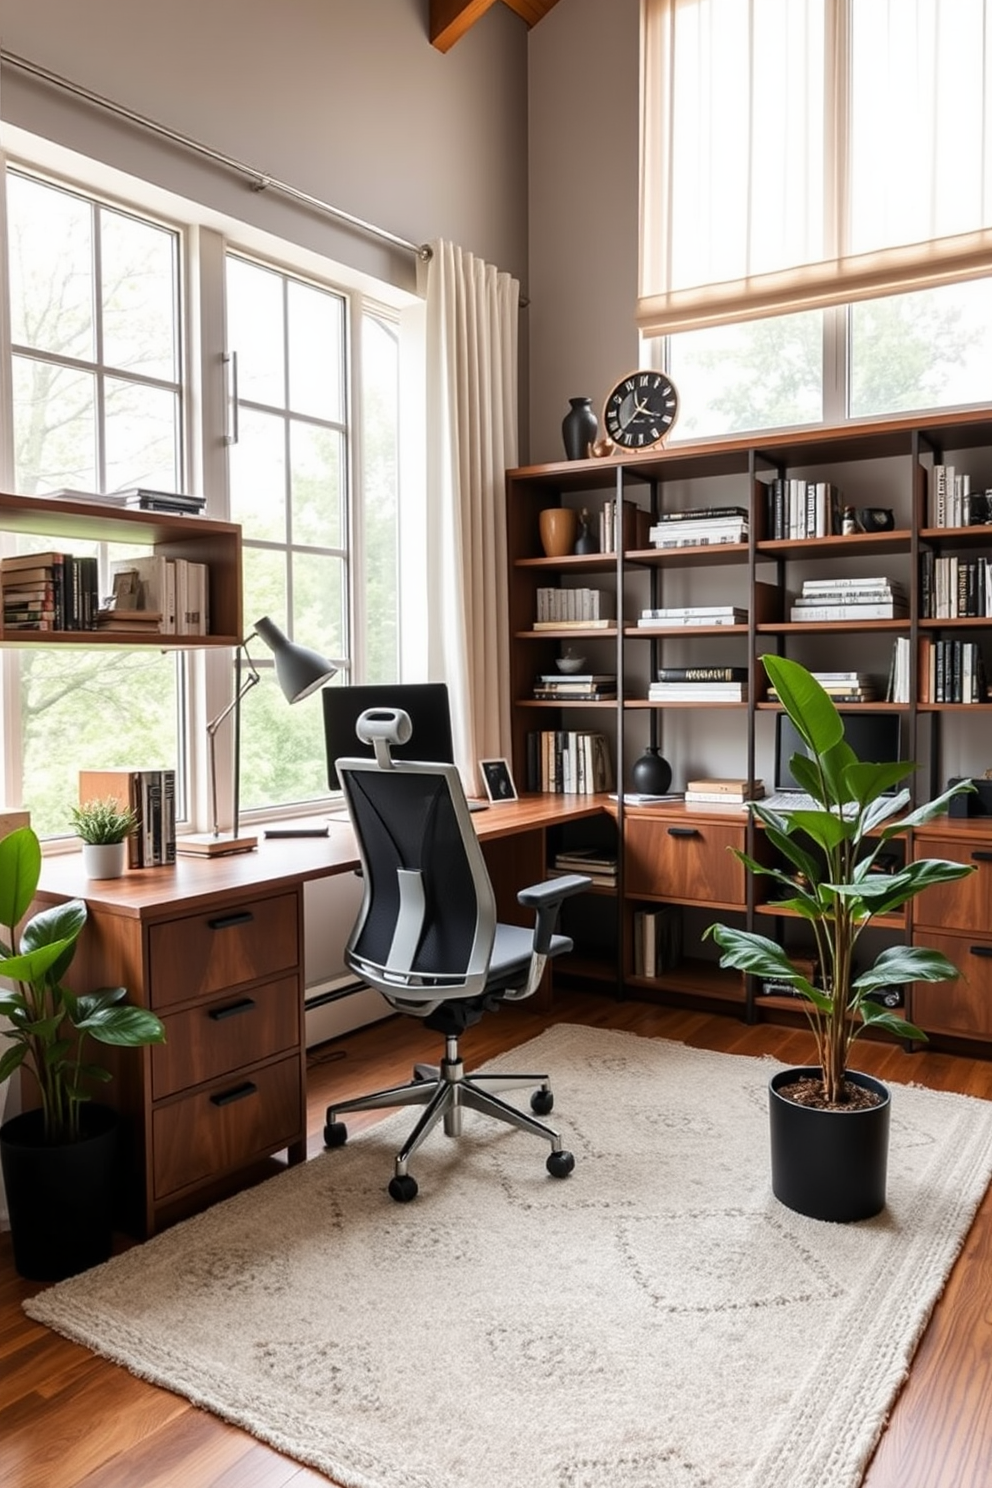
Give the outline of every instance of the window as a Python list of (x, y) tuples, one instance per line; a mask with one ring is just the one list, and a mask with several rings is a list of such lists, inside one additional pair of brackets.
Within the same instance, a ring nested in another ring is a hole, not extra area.
[[(206, 492), (210, 515), (244, 525), (245, 636), (262, 615), (341, 666), (341, 679), (388, 681), (399, 675), (398, 433), (400, 421), (400, 323), (412, 296), (382, 286), (383, 304), (323, 277), (318, 256), (231, 223), (227, 241), (217, 227), (198, 227), (196, 206), (159, 194), (152, 212), (123, 199), (149, 200), (142, 182), (132, 181), (115, 201), (19, 163), (2, 175), (11, 313), (0, 316), (0, 421), (4, 487), (22, 493), (109, 492), (135, 485)], [(42, 836), (67, 836), (81, 768), (176, 767), (179, 815), (201, 827), (191, 803), (205, 798), (206, 747), (202, 719), (218, 714), (233, 694), (228, 656), (86, 649), (1, 648), (4, 799), (27, 807)], [(242, 708), (240, 806), (251, 809), (304, 807), (328, 795), (319, 698), (289, 707), (273, 682), (271, 653), (256, 641), (250, 651), (264, 679)], [(218, 403), (186, 375), (221, 363), (228, 348), (230, 429), (194, 426), (190, 421)], [(222, 822), (232, 795), (231, 728), (219, 738), (218, 789)], [(129, 555), (122, 546), (71, 543), (72, 551), (97, 553), (105, 587), (111, 560)], [(2, 535), (3, 551), (39, 550), (38, 539)], [(186, 300), (202, 308), (186, 346)], [(188, 294), (185, 276), (196, 274), (196, 296)]]
[[(231, 252), (227, 259), (228, 336), (234, 374), (235, 427), (230, 454), (231, 516), (243, 529), (246, 635), (258, 617), (268, 615), (293, 638), (338, 664), (342, 679), (391, 680), (398, 675), (397, 641), (396, 504), (397, 350), (395, 330), (384, 317), (363, 313), (353, 351), (349, 344), (349, 301), (341, 292)], [(321, 706), (316, 697), (289, 709), (274, 683), (271, 658), (261, 646), (252, 651), (263, 681), (241, 713), (241, 802), (243, 809), (307, 803), (328, 793)], [(359, 367), (361, 450), (353, 448), (346, 397), (349, 351)], [(363, 493), (359, 503), (351, 500), (352, 485)]]
[[(41, 495), (65, 488), (94, 492), (145, 484), (174, 490), (182, 467), (183, 386), (181, 377), (180, 238), (175, 230), (12, 170), (5, 179), (10, 293), (12, 476), (17, 492)], [(69, 831), (69, 807), (78, 799), (78, 770), (139, 763), (152, 769), (175, 765), (180, 732), (182, 663), (162, 653), (31, 649), (5, 652), (4, 735), (6, 800), (27, 805), (39, 835), (61, 835)], [(105, 561), (127, 550), (73, 543), (73, 551), (95, 553)], [(36, 551), (45, 545), (37, 537), (6, 540), (10, 551)]]
[(986, 400), (992, 395), (989, 261), (992, 244), (992, 156), (987, 147), (992, 39), (984, 0), (676, 0), (645, 0), (640, 325), (648, 337), (670, 337), (670, 369), (696, 422), (683, 419), (678, 434), (715, 433)]

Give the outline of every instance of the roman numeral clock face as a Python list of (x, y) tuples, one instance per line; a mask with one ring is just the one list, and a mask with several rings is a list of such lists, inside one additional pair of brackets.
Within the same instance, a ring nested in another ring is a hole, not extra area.
[(678, 394), (673, 382), (663, 373), (652, 371), (636, 371), (621, 380), (608, 395), (604, 409), (604, 424), (609, 437), (620, 449), (636, 451), (656, 447), (666, 438), (676, 420), (678, 412)]

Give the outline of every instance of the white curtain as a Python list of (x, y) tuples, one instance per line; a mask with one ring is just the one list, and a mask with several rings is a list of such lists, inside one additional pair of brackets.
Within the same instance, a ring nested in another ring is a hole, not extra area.
[(482, 794), (477, 760), (510, 755), (507, 579), (505, 523), (505, 470), (517, 464), (519, 281), (448, 242), (435, 241), (426, 272), (427, 344), (427, 571), (424, 577), (427, 599), (429, 680), (447, 682), (451, 699), (456, 761), (468, 791)]
[(992, 262), (992, 151), (988, 123), (992, 100), (992, 10), (988, 0), (642, 0), (641, 283), (637, 319), (643, 333), (657, 335), (923, 289), (989, 273)]

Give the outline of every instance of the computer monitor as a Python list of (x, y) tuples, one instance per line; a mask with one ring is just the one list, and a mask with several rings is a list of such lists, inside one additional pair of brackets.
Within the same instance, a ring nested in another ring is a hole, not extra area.
[[(900, 760), (900, 718), (897, 712), (880, 713), (859, 711), (842, 713), (846, 739), (858, 758), (866, 762), (879, 763)], [(805, 742), (786, 713), (776, 715), (775, 772), (775, 790), (794, 790), (799, 786), (790, 769), (790, 760), (795, 753), (808, 753)]]
[(406, 745), (391, 746), (391, 753), (395, 758), (445, 763), (454, 763), (452, 728), (447, 684), (441, 683), (415, 684), (369, 684), (325, 687), (322, 691), (324, 729), (329, 786), (332, 791), (341, 789), (335, 766), (337, 758), (373, 756), (373, 749), (359, 740), (356, 734), (357, 720), (366, 709), (384, 707), (401, 708), (410, 716), (413, 734)]

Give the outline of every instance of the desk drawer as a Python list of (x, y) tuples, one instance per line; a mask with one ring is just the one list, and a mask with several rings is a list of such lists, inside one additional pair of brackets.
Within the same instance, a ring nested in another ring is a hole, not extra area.
[(675, 902), (736, 906), (747, 902), (744, 867), (729, 849), (733, 847), (744, 850), (746, 825), (692, 820), (676, 822), (669, 818), (632, 817), (626, 821), (626, 894), (656, 896)]
[(296, 1048), (300, 1037), (300, 991), (298, 978), (293, 975), (240, 994), (236, 992), (205, 1005), (165, 1017), (166, 1043), (151, 1046), (152, 1098), (157, 1100), (217, 1078), (274, 1054)]
[(158, 1201), (192, 1184), (236, 1168), (288, 1145), (301, 1137), (304, 1126), (304, 1096), (299, 1055), (295, 1054), (275, 1064), (232, 1076), (210, 1090), (198, 1092), (172, 1104), (155, 1109), (152, 1119), (154, 1192)]
[(155, 1010), (220, 992), (240, 984), (295, 969), (299, 963), (298, 898), (295, 892), (264, 899), (252, 900), (203, 914), (152, 925), (149, 931), (149, 1002)]

